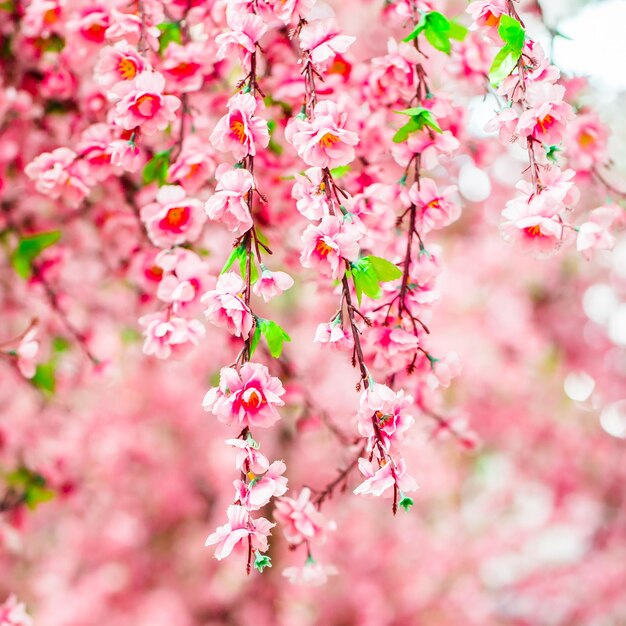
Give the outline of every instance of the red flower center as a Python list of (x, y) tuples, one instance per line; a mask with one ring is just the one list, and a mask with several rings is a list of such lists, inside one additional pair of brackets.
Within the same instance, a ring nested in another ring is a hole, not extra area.
[(160, 99), (158, 96), (151, 94), (142, 94), (135, 102), (133, 106), (135, 113), (145, 118), (153, 118), (159, 108), (160, 103)]
[(183, 228), (190, 220), (190, 209), (187, 205), (183, 207), (174, 207), (169, 209), (165, 217), (161, 220), (159, 225), (162, 229), (177, 233), (182, 232)]
[(317, 243), (315, 249), (317, 253), (321, 256), (326, 257), (334, 248), (326, 242), (324, 238), (320, 238)]
[(258, 408), (264, 403), (264, 399), (257, 389), (253, 388), (249, 388), (243, 391), (241, 398), (241, 403), (245, 410), (249, 411), (254, 410)]

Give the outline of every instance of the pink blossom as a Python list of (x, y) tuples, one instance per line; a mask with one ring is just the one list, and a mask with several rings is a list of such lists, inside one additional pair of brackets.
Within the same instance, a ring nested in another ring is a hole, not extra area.
[(439, 387), (447, 388), (450, 384), (452, 379), (459, 375), (462, 369), (459, 357), (456, 352), (452, 352), (441, 358), (431, 361), (431, 371), (427, 379), (427, 383), (431, 389), (435, 389)]
[(144, 327), (144, 337), (143, 352), (147, 355), (153, 355), (160, 359), (166, 359), (170, 357), (181, 358), (192, 348), (200, 343), (205, 334), (205, 327), (196, 319), (191, 320), (172, 315), (168, 310), (147, 315), (140, 318), (139, 323)]
[(357, 495), (361, 494), (366, 495), (380, 496), (396, 484), (401, 492), (405, 493), (417, 490), (418, 487), (413, 477), (406, 473), (405, 468), (404, 460), (401, 459), (396, 462), (383, 460), (379, 466), (373, 462), (360, 458), (358, 463), (360, 472), (367, 478), (363, 482), (354, 489), (353, 493)]
[(201, 232), (206, 219), (201, 203), (195, 199), (187, 197), (185, 191), (182, 187), (174, 185), (166, 185), (159, 189), (156, 196), (156, 201), (142, 208), (140, 212), (141, 219), (145, 223), (149, 235), (154, 244), (163, 247), (167, 247), (193, 241), (197, 239)]
[(389, 103), (395, 102), (403, 97), (412, 96), (415, 91), (415, 84), (416, 78), (415, 67), (419, 61), (419, 54), (413, 45), (403, 42), (399, 43), (391, 37), (387, 44), (388, 55), (376, 57), (371, 61), (372, 69), (368, 77), (368, 84), (373, 94), (384, 102)]
[(0, 605), (0, 626), (34, 626), (34, 623), (31, 617), (27, 614), (25, 604), (18, 601), (16, 595), (10, 595), (4, 603)]
[(420, 164), (425, 169), (432, 169), (438, 165), (442, 156), (451, 156), (457, 151), (460, 145), (459, 141), (449, 130), (445, 130), (441, 133), (437, 133), (425, 127), (423, 130), (416, 132), (410, 134), (406, 142), (400, 143), (393, 143), (391, 147), (391, 152), (394, 159), (400, 166), (406, 167), (414, 156), (420, 154)]
[(286, 464), (282, 461), (274, 461), (261, 477), (257, 476), (251, 469), (247, 473), (248, 483), (241, 480), (234, 481), (236, 496), (241, 504), (245, 508), (250, 511), (259, 509), (266, 505), (272, 498), (282, 496), (287, 490), (287, 478), (283, 476), (286, 469)]
[(331, 215), (323, 218), (319, 225), (309, 225), (302, 235), (303, 247), (300, 260), (304, 267), (318, 269), (323, 275), (331, 277), (336, 280), (341, 278), (345, 272), (345, 260), (355, 261), (359, 253), (358, 241), (362, 235), (350, 221), (343, 221), (339, 218)]
[(256, 474), (261, 474), (267, 471), (269, 467), (269, 461), (258, 449), (258, 444), (249, 438), (245, 440), (241, 439), (228, 439), (225, 443), (237, 449), (235, 461), (235, 468), (246, 472), (250, 471)]
[(405, 367), (412, 361), (419, 344), (419, 339), (414, 332), (409, 332), (398, 326), (383, 326), (376, 326), (369, 331), (367, 338), (368, 344), (373, 353), (374, 366), (379, 368), (400, 366)]
[(498, 33), (498, 29), (500, 21), (500, 16), (508, 14), (507, 0), (478, 0), (470, 3), (466, 10), (471, 16), (473, 20), (470, 30), (476, 30), (479, 28), (485, 28), (488, 36), (496, 43), (500, 44), (502, 43)]
[(267, 27), (263, 19), (260, 15), (253, 13), (249, 13), (229, 12), (227, 20), (231, 31), (218, 35), (215, 41), (218, 46), (217, 59), (222, 60), (238, 55), (243, 65), (247, 68), (250, 64), (251, 54), (255, 52), (257, 44), (261, 37), (267, 32)]
[(250, 538), (252, 549), (264, 552), (268, 549), (268, 538), (271, 534), (270, 530), (276, 525), (264, 518), (252, 519), (244, 507), (237, 505), (230, 505), (227, 510), (228, 523), (216, 529), (217, 530), (206, 539), (205, 546), (216, 545), (214, 556), (219, 560), (227, 557), (238, 544)]
[(139, 14), (133, 13), (126, 13), (113, 8), (111, 11), (110, 24), (105, 33), (106, 40), (116, 42), (123, 40), (127, 41), (130, 45), (138, 47), (141, 36), (145, 38), (147, 46), (153, 49), (159, 49), (159, 40), (160, 30), (154, 25), (145, 21)]
[(201, 260), (195, 252), (181, 248), (161, 251), (157, 256), (156, 264), (164, 270), (162, 278), (158, 285), (157, 296), (160, 300), (172, 305), (172, 310), (178, 314), (190, 309), (193, 305), (199, 302), (200, 296), (206, 289), (207, 283), (210, 276), (207, 263)]
[(315, 0), (270, 0), (269, 2), (272, 6), (275, 16), (285, 24), (288, 24), (298, 18), (307, 16), (315, 4)]
[(262, 297), (265, 302), (269, 302), (273, 298), (281, 294), (285, 291), (293, 286), (294, 282), (293, 278), (287, 273), (280, 271), (271, 271), (262, 266), (261, 275), (253, 287), (253, 291), (257, 296)]
[(209, 144), (205, 143), (196, 135), (192, 135), (185, 140), (183, 147), (176, 159), (168, 169), (168, 183), (179, 184), (190, 194), (195, 193), (204, 186), (209, 178), (213, 176), (216, 167), (214, 150)]
[(34, 323), (21, 339), (16, 349), (17, 361), (17, 365), (22, 375), (28, 379), (33, 378), (36, 372), (36, 358), (39, 352), (40, 345), (37, 337), (38, 333), (38, 327)]
[(243, 300), (244, 283), (242, 278), (233, 272), (226, 272), (219, 277), (215, 290), (208, 291), (201, 297), (201, 301), (207, 306), (205, 314), (209, 321), (219, 327), (224, 327), (235, 336), (247, 338), (253, 325), (253, 314)]
[(357, 415), (359, 432), (362, 436), (370, 438), (369, 448), (373, 449), (376, 439), (377, 433), (381, 434), (383, 444), (387, 450), (390, 445), (399, 443), (403, 438), (405, 433), (414, 423), (414, 417), (406, 411), (413, 405), (413, 397), (404, 395), (404, 391), (395, 392), (384, 384), (373, 384), (361, 395), (360, 408)]
[(142, 71), (134, 80), (118, 83), (112, 90), (112, 95), (117, 101), (114, 114), (114, 121), (123, 128), (127, 130), (132, 130), (139, 126), (144, 134), (150, 135), (159, 130), (163, 130), (177, 118), (175, 112), (179, 109), (181, 102), (176, 96), (163, 94), (165, 86), (165, 79), (161, 73), (150, 71)]
[(412, 203), (417, 207), (416, 222), (418, 231), (427, 232), (432, 230), (442, 228), (457, 220), (461, 213), (460, 207), (447, 199), (456, 192), (456, 186), (449, 186), (439, 191), (435, 182), (429, 178), (421, 178), (420, 184), (414, 183), (409, 191), (409, 197)]
[(204, 43), (190, 43), (183, 46), (173, 42), (166, 47), (161, 69), (171, 89), (185, 93), (200, 90), (204, 80), (203, 63), (207, 62)]
[(290, 544), (295, 545), (315, 539), (325, 541), (327, 532), (335, 530), (336, 526), (334, 522), (328, 521), (311, 500), (311, 489), (304, 487), (297, 498), (284, 497), (277, 500), (275, 504), (274, 518), (281, 526), (285, 536)]
[(314, 341), (328, 346), (331, 350), (350, 352), (354, 346), (354, 340), (351, 331), (344, 329), (337, 319), (336, 321), (327, 323), (322, 323), (317, 326), (315, 334)]
[(308, 559), (304, 566), (294, 566), (286, 568), (283, 572), (283, 576), (287, 578), (291, 584), (306, 586), (321, 586), (327, 583), (328, 577), (339, 574), (337, 568), (331, 565), (324, 565), (315, 561)]
[(504, 107), (496, 116), (496, 117), (489, 121), (485, 127), (485, 130), (491, 132), (497, 131), (499, 135), (499, 141), (504, 144), (511, 142), (517, 139), (516, 131), (519, 120), (519, 116), (516, 110), (511, 107)]
[(110, 17), (108, 12), (103, 7), (91, 6), (83, 10), (70, 21), (68, 23), (68, 28), (80, 34), (84, 40), (90, 44), (102, 44), (105, 40), (105, 33), (110, 24)]
[(21, 31), (23, 35), (34, 39), (39, 37), (44, 38), (48, 38), (63, 25), (62, 20), (62, 9), (60, 0), (34, 0), (25, 6), (21, 27)]
[(555, 145), (560, 143), (564, 136), (567, 122), (573, 117), (573, 112), (570, 105), (562, 101), (544, 102), (535, 108), (528, 109), (520, 115), (516, 130), (517, 135), (524, 138), (529, 137), (545, 145)]
[(118, 166), (127, 171), (132, 172), (136, 172), (141, 166), (141, 152), (139, 148), (134, 142), (123, 139), (114, 140), (109, 144), (110, 158), (111, 164)]
[(315, 106), (311, 120), (292, 118), (285, 131), (285, 139), (295, 147), (299, 155), (307, 165), (325, 168), (331, 168), (348, 164), (354, 160), (355, 154), (354, 148), (359, 142), (357, 134), (345, 129), (347, 114), (339, 112), (336, 104), (331, 101), (321, 101)]
[(608, 159), (607, 143), (608, 139), (608, 130), (601, 122), (596, 113), (587, 113), (576, 116), (570, 123), (568, 127), (568, 135), (566, 139), (566, 145), (569, 162), (574, 168), (590, 171), (596, 166), (601, 165)]
[(331, 213), (328, 197), (326, 191), (326, 185), (324, 181), (323, 170), (319, 167), (313, 167), (308, 169), (302, 174), (295, 174), (296, 181), (293, 186), (292, 191), (292, 196), (296, 201), (296, 206), (298, 210), (303, 216), (312, 221), (319, 220)]
[(271, 376), (267, 367), (256, 363), (247, 362), (241, 368), (239, 372), (233, 368), (221, 368), (219, 387), (213, 388), (208, 391), (203, 401), (203, 408), (212, 413), (221, 421), (230, 424), (234, 423), (241, 427), (270, 427), (280, 418), (276, 407), (285, 405), (281, 397), (285, 392), (281, 382), (278, 378)]
[(300, 33), (300, 45), (301, 49), (308, 51), (314, 64), (324, 67), (333, 60), (336, 54), (342, 54), (346, 52), (356, 38), (351, 36), (341, 35), (337, 26), (334, 20), (330, 19), (326, 20), (315, 20), (304, 25)]
[(591, 259), (593, 250), (611, 250), (615, 243), (615, 239), (610, 230), (616, 223), (620, 221), (624, 224), (623, 210), (616, 205), (597, 208), (592, 211), (589, 220), (579, 226), (576, 241), (577, 252), (581, 252), (586, 259)]
[(67, 148), (62, 147), (48, 153), (42, 153), (26, 166), (24, 171), (29, 178), (34, 181), (37, 191), (54, 199), (62, 198), (72, 206), (76, 206), (90, 193), (89, 182), (86, 163), (79, 161), (75, 152)]
[(254, 188), (254, 179), (250, 171), (240, 168), (233, 168), (223, 164), (218, 167), (216, 174), (217, 182), (214, 194), (208, 199), (205, 205), (205, 212), (211, 220), (223, 222), (230, 231), (238, 234), (242, 234), (252, 228), (253, 222), (248, 203), (249, 192)]
[(251, 93), (238, 93), (231, 97), (228, 103), (229, 113), (220, 119), (210, 137), (210, 141), (216, 149), (226, 152), (231, 152), (238, 161), (249, 155), (255, 156), (258, 148), (266, 148), (269, 142), (269, 134), (265, 120), (256, 115), (259, 104)]

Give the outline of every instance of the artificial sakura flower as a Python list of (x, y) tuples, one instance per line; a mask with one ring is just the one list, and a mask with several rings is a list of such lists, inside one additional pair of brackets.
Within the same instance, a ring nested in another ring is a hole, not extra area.
[(284, 495), (287, 490), (287, 478), (283, 476), (286, 469), (286, 464), (282, 461), (275, 461), (269, 467), (262, 476), (257, 476), (257, 474), (250, 469), (247, 473), (248, 483), (241, 480), (234, 481), (236, 496), (241, 504), (245, 508), (250, 511), (259, 509), (266, 505), (274, 497), (278, 497)]
[(244, 67), (249, 68), (252, 53), (255, 52), (258, 42), (267, 31), (267, 26), (261, 16), (255, 13), (235, 12), (227, 12), (227, 21), (230, 31), (218, 35), (215, 41), (218, 46), (217, 59), (222, 60), (239, 56), (241, 62)]
[(398, 43), (394, 38), (389, 38), (387, 44), (388, 55), (373, 58), (371, 62), (372, 68), (368, 78), (368, 86), (373, 95), (385, 103), (393, 103), (403, 98), (411, 97), (415, 92), (415, 86), (416, 78), (415, 67), (419, 62), (419, 53), (412, 44), (402, 42)]
[(409, 191), (409, 197), (412, 203), (417, 207), (416, 224), (418, 231), (426, 233), (432, 230), (442, 228), (457, 220), (461, 213), (460, 207), (447, 199), (456, 192), (456, 186), (449, 186), (439, 191), (435, 182), (429, 178), (421, 178), (419, 183), (414, 183)]
[(212, 177), (216, 168), (214, 147), (203, 141), (196, 135), (191, 135), (184, 141), (182, 149), (173, 164), (168, 169), (168, 183), (181, 185), (188, 193), (193, 194), (206, 184), (207, 180)]
[[(110, 24), (110, 16), (106, 9), (101, 6), (93, 5), (84, 9), (79, 13), (75, 14), (71, 20), (67, 23), (68, 30), (73, 31), (80, 34), (85, 43), (92, 44), (102, 44), (105, 40), (105, 34)], [(84, 54), (88, 54), (93, 47), (89, 46), (84, 50), (80, 50)]]
[(21, 20), (20, 29), (23, 36), (34, 39), (39, 38), (49, 38), (52, 34), (63, 26), (62, 11), (62, 3), (58, 0), (34, 0), (24, 7), (24, 14)]
[(277, 18), (285, 24), (290, 24), (294, 19), (305, 18), (309, 13), (315, 4), (315, 0), (269, 0), (268, 4), (272, 5), (273, 11)]
[(331, 565), (324, 565), (308, 558), (305, 565), (288, 567), (282, 572), (283, 576), (287, 578), (291, 584), (306, 586), (321, 586), (327, 583), (329, 575), (330, 576), (339, 574), (337, 568)]
[(358, 463), (360, 472), (367, 478), (363, 482), (354, 489), (353, 493), (357, 495), (361, 494), (366, 495), (380, 496), (396, 484), (401, 492), (405, 493), (417, 490), (418, 486), (413, 477), (406, 473), (404, 460), (402, 459), (396, 462), (383, 460), (379, 464), (360, 458)]
[(315, 539), (325, 541), (327, 531), (334, 531), (337, 525), (332, 521), (328, 521), (311, 500), (311, 490), (305, 486), (300, 492), (297, 498), (284, 497), (277, 500), (275, 504), (274, 518), (281, 526), (285, 536), (291, 545), (295, 545)]
[(404, 395), (403, 389), (396, 393), (386, 385), (374, 384), (361, 394), (360, 407), (357, 415), (359, 432), (362, 436), (370, 438), (370, 450), (374, 446), (378, 433), (382, 438), (382, 442), (387, 450), (391, 443), (397, 444), (401, 441), (405, 433), (414, 423), (414, 417), (407, 411), (413, 404), (413, 397)]
[(427, 384), (431, 389), (435, 389), (439, 387), (447, 388), (450, 384), (451, 380), (460, 374), (461, 370), (461, 363), (457, 352), (451, 352), (443, 357), (430, 360), (430, 365), (431, 371), (426, 380)]
[(489, 132), (498, 132), (499, 139), (500, 143), (505, 144), (512, 142), (517, 139), (516, 131), (519, 120), (519, 116), (516, 110), (512, 107), (505, 107), (497, 113), (498, 114), (485, 125), (485, 130)]
[(168, 247), (194, 241), (198, 238), (206, 219), (201, 203), (196, 199), (187, 197), (185, 191), (181, 186), (173, 185), (166, 185), (159, 189), (156, 196), (156, 201), (142, 208), (140, 212), (141, 219), (145, 223), (149, 237), (156, 246)]
[(255, 474), (261, 474), (269, 469), (269, 461), (259, 450), (259, 445), (248, 437), (247, 439), (229, 439), (224, 442), (237, 449), (235, 460), (235, 467), (239, 470), (251, 471)]
[(205, 543), (207, 547), (212, 545), (216, 546), (214, 555), (216, 559), (220, 560), (229, 556), (234, 548), (244, 540), (250, 540), (252, 549), (264, 552), (268, 549), (268, 538), (271, 534), (270, 530), (276, 525), (263, 518), (253, 519), (242, 505), (230, 505), (227, 510), (228, 523), (217, 528), (215, 532), (208, 537)]
[(142, 166), (141, 157), (141, 151), (135, 142), (124, 139), (116, 139), (109, 144), (110, 160), (112, 165), (118, 166), (127, 171), (131, 172), (135, 172)]
[(160, 359), (166, 359), (170, 357), (181, 358), (192, 348), (200, 343), (206, 332), (204, 327), (198, 320), (179, 317), (167, 311), (156, 312), (139, 318), (140, 325), (144, 326), (144, 337), (143, 352), (147, 355), (153, 355)]
[(262, 266), (261, 274), (259, 278), (253, 286), (253, 292), (258, 296), (262, 297), (265, 302), (269, 301), (293, 286), (294, 282), (293, 278), (287, 273), (280, 271), (269, 271), (266, 267)]
[(608, 138), (608, 130), (601, 122), (596, 113), (585, 113), (576, 116), (569, 124), (567, 128), (566, 146), (568, 161), (574, 169), (589, 171), (608, 160), (607, 144)]
[(566, 125), (574, 116), (571, 106), (562, 100), (545, 101), (538, 105), (525, 111), (520, 115), (516, 129), (516, 135), (525, 140), (529, 138), (547, 146), (559, 144), (563, 140), (566, 130)]
[(212, 388), (207, 393), (203, 401), (203, 409), (211, 412), (221, 421), (229, 424), (234, 423), (243, 427), (270, 427), (280, 418), (276, 406), (283, 406), (284, 402), (281, 398), (285, 391), (280, 380), (270, 375), (267, 367), (260, 364), (247, 362), (238, 371), (233, 368), (221, 368), (219, 387)]
[(350, 352), (354, 346), (354, 340), (351, 331), (344, 329), (338, 319), (328, 323), (322, 323), (317, 326), (314, 338), (314, 342), (320, 343), (327, 346), (334, 351), (341, 351)]
[[(377, 325), (368, 332), (366, 338), (367, 343), (371, 350), (375, 368), (391, 368), (405, 367), (412, 361), (419, 344), (419, 339), (414, 332), (409, 332), (399, 326), (393, 326)], [(407, 302), (411, 302), (412, 290), (407, 297)]]
[(208, 62), (205, 45), (199, 42), (194, 42), (183, 45), (172, 42), (166, 48), (160, 69), (165, 77), (168, 85), (173, 91), (179, 91), (185, 93), (200, 90), (204, 80), (203, 66)]
[(351, 36), (341, 35), (335, 20), (331, 19), (325, 20), (317, 20), (306, 23), (301, 30), (300, 35), (300, 48), (309, 52), (311, 59), (314, 64), (323, 68), (327, 66), (335, 57), (335, 55), (345, 53), (355, 40), (356, 38)]
[(177, 118), (175, 113), (179, 108), (182, 102), (176, 96), (163, 94), (165, 87), (165, 79), (162, 74), (152, 71), (142, 71), (134, 80), (117, 83), (111, 91), (113, 99), (117, 100), (114, 112), (114, 121), (125, 130), (132, 130), (139, 127), (144, 134), (149, 135), (164, 129)]
[(255, 156), (257, 148), (266, 148), (269, 142), (269, 133), (266, 120), (256, 115), (259, 104), (251, 93), (238, 93), (231, 97), (228, 103), (228, 114), (222, 117), (218, 122), (210, 137), (210, 141), (216, 149), (225, 152), (231, 152), (238, 161), (249, 155)]
[(162, 301), (171, 305), (174, 312), (178, 314), (189, 309), (199, 302), (200, 296), (205, 290), (207, 281), (210, 275), (208, 264), (192, 251), (182, 248), (175, 248), (171, 250), (163, 250), (156, 256), (156, 264), (164, 271), (157, 289), (157, 297)]
[(243, 279), (233, 272), (226, 272), (219, 277), (215, 290), (208, 291), (202, 296), (201, 300), (206, 306), (205, 314), (210, 322), (219, 327), (224, 327), (235, 336), (245, 338), (249, 336), (253, 323), (253, 316), (251, 311), (244, 301), (242, 292), (245, 288)]
[(35, 322), (27, 331), (21, 339), (16, 349), (17, 365), (20, 372), (25, 378), (32, 379), (36, 372), (36, 358), (39, 352), (40, 345), (37, 336), (39, 331)]
[(589, 220), (579, 226), (577, 235), (576, 244), (577, 251), (581, 253), (588, 260), (591, 258), (593, 250), (611, 250), (615, 243), (615, 238), (609, 230), (616, 225), (623, 226), (626, 222), (623, 209), (616, 205), (608, 206), (600, 207), (592, 211), (589, 217)]
[(460, 146), (460, 142), (449, 130), (445, 130), (441, 133), (434, 132), (429, 127), (425, 127), (421, 130), (410, 134), (406, 142), (398, 143), (394, 143), (391, 147), (391, 152), (394, 159), (400, 166), (406, 167), (415, 156), (419, 154), (421, 167), (428, 170), (435, 168), (438, 165), (442, 156), (451, 156)]
[(68, 148), (60, 147), (51, 152), (43, 153), (38, 156), (24, 168), (25, 173), (34, 183), (37, 191), (54, 199), (62, 199), (72, 206), (77, 206), (90, 192), (87, 164), (78, 159), (76, 153)]
[(0, 605), (0, 626), (33, 626), (34, 623), (31, 617), (27, 614), (25, 604), (19, 601), (15, 595), (10, 595), (6, 601)]
[(248, 170), (241, 168), (234, 168), (222, 163), (217, 169), (216, 173), (217, 183), (214, 194), (208, 199), (205, 205), (205, 212), (211, 220), (223, 222), (230, 231), (241, 235), (253, 227), (253, 222), (247, 200), (250, 192), (254, 187), (254, 178)]
[(315, 106), (311, 120), (292, 118), (285, 131), (285, 139), (293, 145), (304, 162), (311, 166), (330, 168), (348, 164), (354, 160), (355, 154), (354, 148), (359, 142), (357, 134), (345, 129), (347, 114), (339, 112), (336, 104), (331, 101), (321, 101)]
[(310, 224), (302, 235), (303, 247), (300, 259), (303, 266), (307, 268), (316, 268), (325, 276), (331, 277), (336, 280), (342, 278), (345, 272), (345, 260), (355, 261), (359, 253), (358, 241), (362, 235), (351, 221), (343, 221), (332, 214), (323, 218), (318, 226)]
[(330, 214), (330, 207), (328, 197), (326, 193), (326, 185), (322, 168), (318, 167), (313, 167), (308, 169), (302, 174), (295, 174), (296, 181), (293, 186), (292, 191), (292, 196), (296, 201), (296, 206), (298, 210), (303, 216), (312, 221), (320, 220), (325, 216)]
[(498, 33), (498, 29), (501, 16), (508, 14), (507, 0), (478, 0), (470, 3), (466, 10), (471, 15), (473, 22), (470, 27), (470, 30), (486, 29), (487, 35), (496, 43), (500, 44), (502, 43)]

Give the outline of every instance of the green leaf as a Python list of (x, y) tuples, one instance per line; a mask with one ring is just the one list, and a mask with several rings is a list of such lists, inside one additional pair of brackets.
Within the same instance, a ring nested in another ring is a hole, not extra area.
[(423, 107), (414, 107), (404, 110), (394, 111), (399, 114), (410, 116), (411, 120), (404, 126), (399, 129), (394, 136), (393, 140), (396, 144), (407, 140), (410, 133), (418, 131), (427, 126), (436, 132), (441, 133), (442, 131), (435, 118), (429, 110)]
[(515, 68), (521, 55), (521, 50), (511, 48), (507, 43), (498, 53), (494, 59), (489, 71), (489, 77), (490, 81), (493, 86), (498, 86)]
[(56, 385), (55, 365), (54, 361), (50, 361), (50, 362), (37, 365), (35, 374), (31, 381), (34, 386), (47, 396), (51, 396), (55, 393)]
[(426, 22), (424, 17), (417, 25), (413, 31), (409, 35), (403, 39), (403, 42), (409, 42), (415, 39), (425, 30), (426, 26)]
[(59, 230), (42, 232), (22, 237), (19, 242), (17, 247), (11, 256), (11, 262), (14, 269), (20, 277), (27, 279), (31, 277), (32, 273), (32, 263), (40, 254), (44, 250), (59, 241), (61, 234)]
[(257, 549), (255, 555), (254, 568), (258, 570), (261, 574), (265, 568), (272, 567), (271, 559), (269, 556), (261, 554)]
[(546, 158), (554, 163), (558, 162), (557, 161), (557, 155), (561, 150), (558, 146), (554, 145), (550, 146), (546, 146)]
[(444, 15), (435, 11), (426, 14), (426, 23), (425, 36), (429, 43), (435, 48), (447, 54), (451, 53), (451, 46), (449, 34), (450, 28), (450, 23)]
[(405, 509), (404, 510), (408, 512), (410, 508), (410, 507), (414, 505), (414, 503), (413, 499), (407, 496), (403, 496), (399, 503), (400, 508), (401, 507)]
[(273, 321), (261, 318), (257, 318), (257, 326), (265, 337), (271, 356), (278, 359), (282, 353), (283, 345), (285, 341), (290, 342), (291, 338), (280, 325)]
[(400, 143), (405, 142), (412, 133), (420, 130), (424, 127), (413, 119), (399, 129), (394, 135), (392, 141), (395, 143)]
[(222, 274), (228, 271), (237, 260), (245, 259), (246, 253), (246, 249), (243, 244), (233, 248), (233, 249), (222, 269), (219, 274)]
[[(250, 258), (250, 272), (251, 276), (250, 280), (250, 284), (254, 284), (257, 280), (259, 275), (254, 255), (251, 251), (249, 254)], [(245, 278), (247, 275), (247, 257), (245, 247), (244, 252), (239, 258), (240, 272), (242, 277)]]
[(343, 166), (339, 166), (334, 168), (330, 170), (331, 174), (334, 179), (338, 179), (343, 177), (351, 171), (351, 167), (349, 165), (345, 165)]
[(502, 15), (500, 18), (500, 23), (498, 29), (499, 34), (505, 44), (509, 45), (511, 49), (521, 51), (523, 47), (525, 38), (525, 32), (519, 21), (507, 15)]
[(252, 357), (258, 345), (261, 335), (261, 328), (259, 324), (259, 318), (257, 318), (254, 333), (250, 343), (250, 358)]
[(180, 44), (182, 43), (182, 34), (180, 24), (176, 22), (164, 22), (156, 26), (161, 32), (159, 39), (159, 53), (163, 54), (169, 44), (173, 42)]
[(360, 305), (363, 293), (373, 299), (378, 299), (381, 294), (380, 284), (375, 270), (368, 257), (363, 257), (356, 262), (351, 264), (351, 272), (354, 284), (358, 302)]
[(168, 176), (169, 161), (172, 149), (167, 150), (156, 153), (146, 164), (143, 170), (142, 176), (143, 182), (146, 185), (156, 181), (160, 187), (166, 184)]
[(55, 492), (47, 487), (45, 478), (40, 474), (22, 466), (6, 475), (5, 479), (8, 484), (22, 493), (24, 503), (31, 509), (35, 509), (38, 504), (49, 501), (54, 498)]
[(396, 265), (385, 259), (377, 256), (370, 256), (367, 257), (375, 272), (379, 281), (382, 282), (387, 282), (395, 280), (402, 276), (402, 272)]
[(27, 489), (24, 495), (24, 501), (29, 509), (34, 510), (39, 504), (47, 502), (51, 500), (55, 497), (55, 492), (50, 489), (36, 485), (30, 485)]
[(464, 41), (468, 33), (468, 28), (457, 22), (450, 19), (449, 26), (450, 24), (449, 37), (458, 41)]

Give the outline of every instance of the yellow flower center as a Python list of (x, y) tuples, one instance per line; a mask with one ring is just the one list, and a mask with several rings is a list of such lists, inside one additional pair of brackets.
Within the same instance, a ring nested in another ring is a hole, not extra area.
[(323, 148), (330, 148), (336, 143), (340, 142), (340, 138), (336, 135), (331, 133), (326, 133), (319, 141), (319, 145)]
[(121, 77), (125, 80), (133, 80), (137, 73), (137, 68), (134, 61), (131, 58), (123, 57), (118, 64), (118, 71)]
[(323, 238), (319, 239), (316, 245), (316, 250), (320, 256), (326, 257), (333, 249)]
[(578, 137), (578, 141), (579, 145), (583, 148), (589, 147), (591, 145), (595, 143), (595, 137), (587, 132), (582, 132)]
[(246, 138), (245, 128), (243, 122), (239, 121), (232, 121), (230, 127), (230, 129), (240, 143), (243, 144)]

